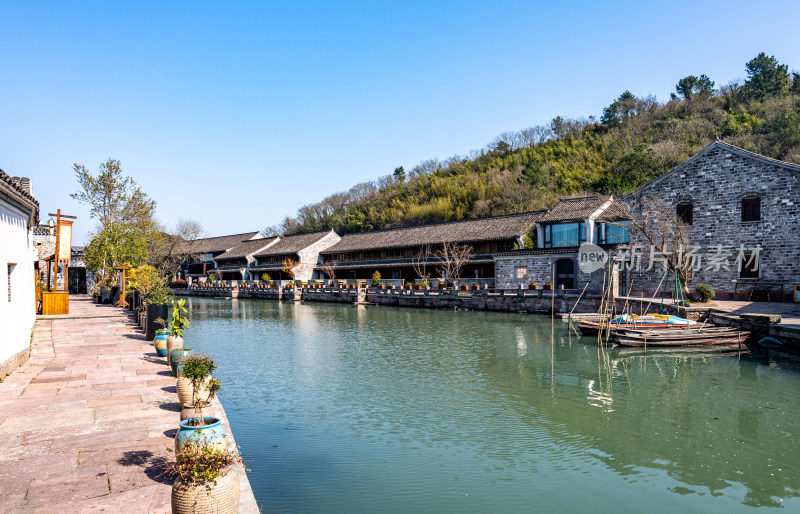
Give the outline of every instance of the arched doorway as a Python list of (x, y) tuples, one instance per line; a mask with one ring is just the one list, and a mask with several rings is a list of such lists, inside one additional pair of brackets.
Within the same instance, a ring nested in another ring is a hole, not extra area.
[(555, 288), (559, 290), (563, 284), (564, 289), (575, 289), (575, 261), (572, 259), (558, 259), (555, 264), (556, 270), (556, 279)]

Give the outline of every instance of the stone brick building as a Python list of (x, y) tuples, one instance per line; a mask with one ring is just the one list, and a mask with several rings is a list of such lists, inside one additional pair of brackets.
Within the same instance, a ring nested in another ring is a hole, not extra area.
[(659, 260), (658, 249), (653, 249), (638, 226), (644, 219), (678, 227), (685, 244), (662, 248), (664, 252), (692, 252), (694, 268), (688, 286), (691, 291), (699, 283), (709, 284), (716, 290), (718, 299), (789, 300), (794, 284), (800, 284), (800, 166), (768, 158), (717, 140), (687, 160), (661, 176), (622, 198), (592, 197), (563, 200), (537, 222), (537, 250), (501, 252), (494, 256), (498, 287), (513, 288), (534, 281), (540, 284), (554, 280), (556, 287), (582, 289), (587, 282), (589, 290), (600, 291), (603, 280), (603, 271), (586, 274), (577, 267), (578, 247), (584, 243), (595, 243), (608, 252), (615, 266), (608, 266), (616, 294), (630, 293), (635, 296), (651, 296), (661, 290), (670, 298), (675, 280)]
[[(644, 216), (649, 202), (658, 202), (687, 223), (686, 238), (698, 256), (689, 288), (693, 289), (699, 282), (709, 284), (717, 291), (717, 298), (773, 300), (788, 299), (794, 284), (800, 284), (800, 166), (768, 158), (717, 140), (686, 161), (623, 198), (635, 219)], [(635, 265), (630, 274), (633, 281), (633, 290), (645, 294), (653, 292), (664, 274), (664, 266), (636, 272)], [(646, 244), (634, 229), (631, 234), (631, 244)], [(644, 249), (645, 257), (650, 249)]]
[(582, 289), (586, 287), (591, 293), (603, 290), (603, 270), (587, 273), (581, 271), (578, 260), (580, 246), (584, 243), (593, 243), (608, 251), (628, 242), (627, 221), (628, 214), (625, 205), (611, 196), (593, 196), (562, 200), (536, 222), (537, 249), (503, 252), (494, 254), (497, 288), (527, 287), (531, 282), (542, 288), (548, 281), (557, 289)]

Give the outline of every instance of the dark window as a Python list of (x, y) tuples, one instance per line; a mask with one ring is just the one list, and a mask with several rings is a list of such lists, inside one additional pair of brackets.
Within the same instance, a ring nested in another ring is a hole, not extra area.
[(677, 205), (677, 215), (678, 219), (682, 221), (688, 225), (691, 225), (693, 221), (693, 203), (682, 203)]
[(741, 222), (745, 222), (760, 221), (761, 217), (760, 210), (760, 197), (752, 197), (750, 198), (744, 198), (742, 201)]
[(567, 223), (551, 225), (544, 226), (544, 248), (571, 247), (578, 246), (586, 240), (585, 222), (578, 222), (574, 223)]
[(756, 279), (760, 277), (760, 254), (752, 251), (744, 251), (739, 263), (739, 278), (744, 279)]
[(601, 223), (597, 225), (596, 231), (598, 235), (597, 240), (599, 244), (610, 244), (629, 243), (629, 221), (623, 221), (625, 220), (611, 223)]
[(12, 280), (11, 278), (12, 272), (15, 266), (14, 264), (8, 264), (7, 267), (8, 273), (7, 277), (8, 287), (8, 302), (12, 302)]

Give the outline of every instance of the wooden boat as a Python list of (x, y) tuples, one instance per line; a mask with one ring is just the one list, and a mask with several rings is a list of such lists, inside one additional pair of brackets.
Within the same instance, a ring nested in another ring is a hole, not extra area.
[(644, 316), (630, 315), (623, 315), (615, 318), (606, 323), (600, 323), (588, 321), (580, 321), (579, 328), (583, 335), (597, 335), (599, 330), (634, 329), (652, 329), (656, 330), (685, 328), (696, 324), (696, 322), (675, 316), (661, 315), (650, 315)]
[(673, 357), (694, 357), (715, 356), (732, 353), (737, 354), (746, 354), (750, 353), (749, 348), (743, 343), (737, 343), (733, 344), (707, 345), (683, 346), (673, 346), (635, 347), (615, 346), (611, 351), (610, 355), (612, 359), (624, 359), (632, 357), (652, 357), (656, 356)]
[(731, 327), (711, 327), (699, 329), (685, 328), (681, 330), (671, 330), (667, 331), (620, 329), (611, 332), (611, 336), (615, 344), (620, 346), (635, 347), (666, 346), (698, 346), (742, 344), (749, 336), (751, 332), (738, 330)]

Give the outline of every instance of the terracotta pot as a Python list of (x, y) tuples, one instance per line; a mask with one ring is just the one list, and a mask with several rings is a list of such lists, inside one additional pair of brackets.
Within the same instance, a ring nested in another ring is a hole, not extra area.
[[(182, 405), (182, 409), (180, 415), (180, 421), (184, 421), (191, 418), (195, 417), (195, 411), (194, 406), (190, 403), (186, 403)], [(206, 403), (201, 409), (201, 416), (205, 418), (206, 417), (215, 417), (215, 411), (211, 403)]]
[(544, 290), (552, 290), (553, 288), (552, 284), (545, 284), (544, 286)]
[(184, 347), (183, 346), (183, 337), (177, 336), (169, 335), (167, 339), (167, 356), (168, 364), (171, 368), (172, 364), (171, 357), (172, 350)]
[[(193, 402), (193, 390), (191, 382), (186, 378), (180, 375), (177, 380), (176, 388), (180, 404), (189, 403)], [(206, 386), (211, 377), (207, 377), (205, 381), (201, 385), (198, 394), (199, 399), (202, 399), (205, 403), (208, 399), (209, 393), (206, 389)]]
[(536, 290), (538, 289), (538, 285), (536, 284), (531, 284), (530, 286), (529, 284), (529, 289), (532, 290)]
[(184, 482), (179, 476), (173, 484), (171, 500), (172, 512), (178, 514), (198, 514), (202, 513), (237, 514), (239, 509), (239, 479), (232, 466), (224, 470), (224, 475), (219, 477), (212, 481), (193, 483)]

